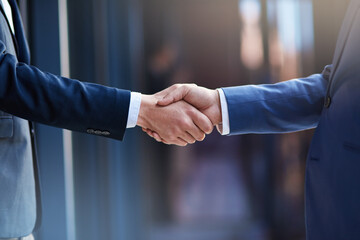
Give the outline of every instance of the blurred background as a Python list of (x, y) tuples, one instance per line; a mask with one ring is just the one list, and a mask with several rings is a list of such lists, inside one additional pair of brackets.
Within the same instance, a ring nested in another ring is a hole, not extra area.
[[(223, 137), (214, 131), (205, 141), (185, 148), (164, 146), (147, 137), (138, 129), (127, 130), (124, 142), (120, 142), (72, 132), (37, 124), (37, 141), (42, 183), (43, 223), (37, 234), (37, 239), (68, 240), (118, 239), (133, 240), (261, 240), (304, 239), (304, 175), (307, 151), (313, 131), (282, 135), (254, 135)], [(154, 93), (175, 83), (192, 82), (210, 88), (247, 84), (274, 83), (321, 72), (324, 66), (331, 62), (338, 32), (349, 0), (58, 0), (19, 0), (32, 53), (32, 63), (43, 70), (86, 81), (148, 93)]]

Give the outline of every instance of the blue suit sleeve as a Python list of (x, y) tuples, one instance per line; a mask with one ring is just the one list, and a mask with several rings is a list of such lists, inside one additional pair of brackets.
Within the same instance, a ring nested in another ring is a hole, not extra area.
[(120, 140), (122, 141), (126, 126), (130, 100), (130, 92), (122, 90), (89, 83), (84, 83), (76, 80), (65, 78), (41, 71), (35, 67), (23, 63), (19, 63), (13, 55), (7, 54), (4, 44), (0, 42), (0, 110), (24, 119), (62, 128), (82, 132), (88, 132)]
[(322, 74), (317, 74), (306, 78), (287, 81), (276, 84), (262, 85), (251, 85), (227, 88), (223, 88), (227, 100), (229, 113), (230, 127), (230, 135), (241, 134), (248, 134), (252, 133), (256, 134), (279, 133), (294, 132), (313, 128), (317, 126), (322, 110), (328, 82)]

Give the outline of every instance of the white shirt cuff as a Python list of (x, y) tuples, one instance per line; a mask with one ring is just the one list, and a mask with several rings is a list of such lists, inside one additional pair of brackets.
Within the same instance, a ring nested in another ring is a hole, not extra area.
[(141, 104), (141, 93), (133, 92), (131, 92), (131, 97), (130, 101), (128, 117), (127, 124), (126, 128), (134, 128), (137, 124), (138, 117)]
[(2, 2), (2, 3), (6, 17), (9, 23), (10, 27), (11, 30), (14, 35), (15, 35), (14, 25), (13, 20), (11, 7), (8, 1), (9, 0), (1, 0)]
[(218, 132), (222, 135), (226, 135), (230, 134), (230, 127), (228, 110), (228, 106), (226, 98), (224, 93), (222, 89), (217, 89), (217, 90), (219, 93), (221, 106), (222, 118), (222, 123), (217, 126), (217, 128)]

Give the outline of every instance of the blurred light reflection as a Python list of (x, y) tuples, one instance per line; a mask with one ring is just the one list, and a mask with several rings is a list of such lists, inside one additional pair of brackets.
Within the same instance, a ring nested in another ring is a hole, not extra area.
[[(268, 9), (267, 13), (268, 17), (269, 29), (269, 58), (274, 81), (281, 80), (288, 80), (295, 77), (299, 77), (302, 73), (302, 58), (305, 53), (313, 52), (314, 41), (313, 24), (313, 15), (312, 2), (309, 0), (271, 0), (267, 2)], [(312, 56), (306, 61), (312, 61), (313, 56)]]
[(262, 40), (262, 34), (260, 26), (261, 10), (261, 6), (259, 0), (243, 0), (239, 2), (239, 6), (240, 18), (242, 22), (241, 35), (241, 59), (243, 63), (247, 68), (251, 70), (255, 70), (259, 68), (263, 64), (264, 58), (264, 50)]

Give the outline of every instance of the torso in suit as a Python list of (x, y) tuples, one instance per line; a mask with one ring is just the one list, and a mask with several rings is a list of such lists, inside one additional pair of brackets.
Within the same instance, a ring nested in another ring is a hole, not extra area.
[[(28, 121), (11, 115), (0, 110), (0, 188), (2, 193), (0, 199), (0, 237), (16, 237), (28, 235), (34, 227), (36, 218), (36, 212), (35, 179), (32, 150), (29, 125)], [(7, 47), (7, 53), (17, 56), (14, 39), (3, 10), (3, 6), (1, 6), (0, 23), (0, 39)], [(19, 225), (24, 226), (19, 229)]]
[(14, 0), (9, 0), (12, 10), (15, 32), (13, 37), (2, 6), (0, 16), (0, 163), (0, 238), (12, 238), (30, 235), (33, 230), (38, 218), (37, 211), (40, 207), (37, 201), (40, 197), (36, 192), (38, 184), (34, 167), (31, 133), (28, 120), (63, 128), (121, 140), (125, 131), (128, 114), (130, 98), (130, 92), (60, 77), (52, 74), (44, 72), (28, 64), (30, 57), (18, 9)]
[(316, 129), (308, 155), (306, 171), (306, 230), (307, 240), (355, 240), (360, 239), (360, 95), (360, 17), (359, 9), (360, 0), (352, 0), (340, 33), (332, 66), (328, 66), (323, 73), (315, 75), (302, 79), (297, 79), (273, 85), (247, 86), (228, 88), (223, 89), (228, 103), (231, 134), (260, 133), (280, 133), (297, 131), (316, 127)]

